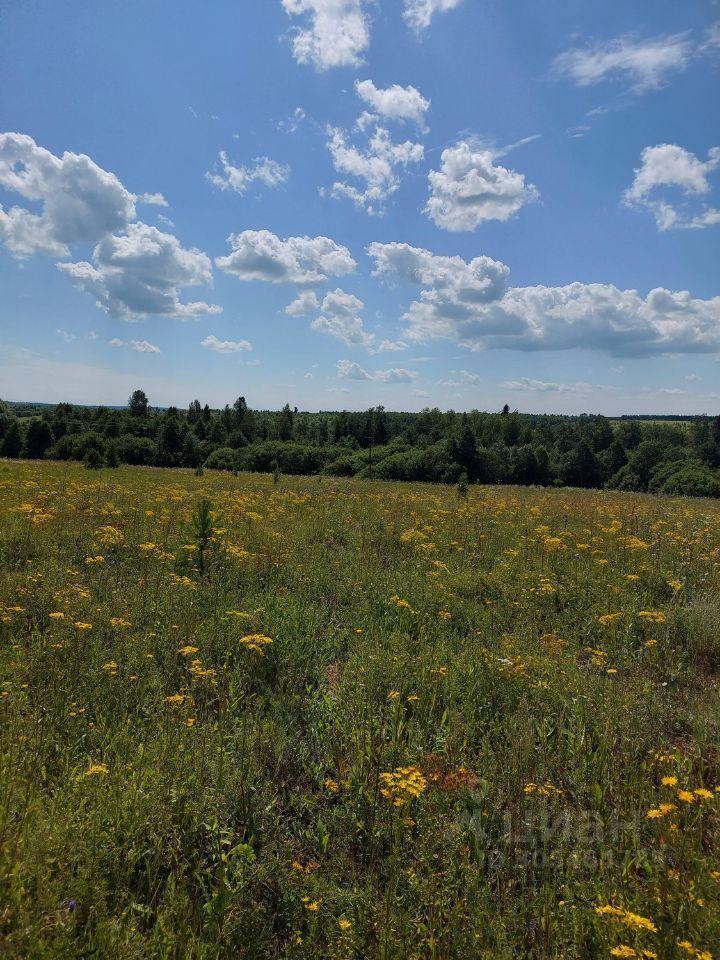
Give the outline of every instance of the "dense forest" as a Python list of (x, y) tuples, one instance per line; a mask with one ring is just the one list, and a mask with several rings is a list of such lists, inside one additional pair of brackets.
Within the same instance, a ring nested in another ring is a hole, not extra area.
[(316, 474), (464, 484), (473, 483), (587, 487), (711, 497), (720, 497), (720, 417), (700, 417), (684, 420), (626, 418), (611, 420), (602, 416), (528, 415), (510, 411), (506, 405), (500, 413), (459, 413), (428, 409), (418, 413), (390, 412), (379, 406), (364, 412), (300, 412), (287, 405), (280, 411), (252, 411), (243, 397), (219, 411), (194, 400), (185, 411), (175, 407), (152, 409), (143, 390), (134, 391), (126, 408), (0, 403), (0, 457), (83, 461), (90, 468), (113, 467), (122, 464), (298, 474)]

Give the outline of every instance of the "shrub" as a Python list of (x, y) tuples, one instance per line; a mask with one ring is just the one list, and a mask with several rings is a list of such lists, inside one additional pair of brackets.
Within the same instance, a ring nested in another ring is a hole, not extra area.
[(118, 457), (121, 462), (132, 465), (148, 465), (153, 463), (157, 455), (157, 450), (156, 445), (150, 438), (127, 435), (120, 438), (116, 444), (116, 448)]
[(660, 492), (674, 496), (686, 496), (716, 498), (720, 497), (720, 480), (714, 472), (699, 464), (690, 464), (672, 472), (660, 488)]
[(206, 460), (204, 466), (208, 469), (232, 472), (236, 470), (238, 457), (236, 450), (226, 447), (220, 447), (213, 451)]
[(95, 446), (90, 446), (83, 458), (83, 465), (88, 469), (101, 469), (105, 464), (104, 458), (100, 452)]
[(325, 465), (322, 472), (330, 476), (345, 477), (354, 476), (356, 471), (356, 458), (352, 455), (345, 455), (336, 459)]
[(377, 464), (373, 466), (373, 475), (379, 479), (388, 480), (426, 480), (425, 453), (414, 449), (395, 453), (383, 459)]
[(319, 471), (328, 459), (328, 455), (324, 448), (305, 445), (290, 442), (272, 441), (250, 444), (238, 452), (238, 467), (242, 469), (259, 472), (272, 473), (277, 465), (283, 473), (291, 475), (313, 474)]

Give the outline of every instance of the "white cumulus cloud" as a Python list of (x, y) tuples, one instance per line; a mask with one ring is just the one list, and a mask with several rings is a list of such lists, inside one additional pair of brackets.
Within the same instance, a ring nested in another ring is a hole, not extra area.
[(364, 0), (282, 0), (283, 8), (290, 17), (302, 16), (306, 25), (295, 29), (293, 40), (293, 54), (298, 63), (314, 66), (321, 71), (336, 67), (359, 65), (369, 44), (369, 20), (364, 7)]
[(338, 128), (328, 127), (328, 146), (336, 172), (361, 181), (360, 187), (345, 181), (338, 181), (333, 184), (331, 192), (334, 197), (345, 197), (350, 199), (360, 208), (373, 215), (382, 215), (388, 198), (398, 190), (400, 183), (399, 170), (424, 159), (424, 149), (422, 144), (410, 141), (395, 143), (386, 129), (376, 125), (365, 147), (357, 147), (349, 142), (346, 132)]
[(211, 260), (200, 250), (182, 247), (177, 238), (141, 222), (129, 224), (124, 234), (106, 236), (95, 247), (91, 261), (59, 263), (58, 268), (73, 281), (78, 288), (94, 296), (98, 305), (112, 316), (128, 320), (137, 320), (149, 315), (162, 315), (185, 319), (221, 312), (221, 308), (201, 301), (185, 303), (180, 300), (180, 292), (184, 287), (209, 284), (212, 279)]
[(621, 290), (610, 284), (574, 282), (560, 287), (538, 286), (507, 288), (508, 269), (504, 264), (481, 257), (467, 263), (458, 257), (437, 257), (427, 251), (402, 244), (372, 244), (367, 248), (376, 265), (375, 274), (412, 282), (422, 287), (419, 298), (411, 303), (404, 316), (407, 339), (421, 342), (436, 339), (448, 339), (472, 350), (499, 348), (531, 351), (581, 348), (604, 351), (617, 356), (643, 356), (678, 353), (720, 353), (720, 297), (705, 300), (693, 298), (688, 291), (674, 292), (658, 287), (643, 297), (635, 290)]
[(358, 95), (374, 112), (384, 118), (391, 120), (410, 120), (422, 127), (424, 123), (425, 115), (430, 105), (430, 101), (424, 98), (416, 88), (412, 86), (405, 87), (395, 84), (383, 89), (376, 87), (372, 80), (356, 81), (355, 87)]
[(438, 256), (425, 249), (417, 248), (404, 243), (370, 243), (367, 253), (375, 262), (375, 276), (401, 279), (424, 288), (422, 296), (425, 303), (437, 310), (439, 316), (443, 314), (462, 316), (471, 313), (478, 305), (498, 300), (506, 291), (509, 267), (484, 255), (467, 262), (457, 256)]
[(491, 150), (478, 148), (467, 142), (463, 141), (441, 152), (441, 169), (430, 173), (428, 177), (431, 192), (425, 210), (436, 225), (450, 231), (472, 231), (485, 221), (492, 220), (506, 221), (525, 204), (538, 198), (539, 194), (535, 186), (526, 183), (523, 175), (495, 163), (495, 155)]
[(513, 391), (537, 393), (562, 393), (585, 394), (590, 393), (596, 388), (591, 384), (581, 381), (569, 384), (558, 382), (544, 381), (532, 378), (524, 377), (517, 380), (508, 380), (498, 384), (501, 388)]
[(224, 354), (229, 354), (252, 350), (252, 346), (250, 342), (246, 340), (233, 341), (231, 340), (221, 340), (211, 333), (200, 342), (202, 347), (211, 351)]
[(426, 28), (430, 25), (433, 15), (437, 12), (448, 11), (458, 6), (463, 0), (403, 0), (404, 6), (403, 16), (410, 26), (418, 31)]
[(407, 344), (401, 340), (397, 340), (383, 339), (377, 348), (377, 352), (400, 352), (407, 348)]
[(135, 198), (138, 202), (150, 205), (164, 207), (168, 207), (169, 205), (163, 194), (155, 192), (157, 193), (147, 193), (140, 195)]
[[(642, 150), (640, 167), (636, 169), (633, 183), (625, 192), (623, 199), (627, 205), (646, 208), (652, 212), (660, 230), (675, 228), (703, 228), (720, 222), (720, 210), (705, 203), (697, 210), (692, 210), (686, 201), (707, 196), (711, 189), (708, 176), (720, 166), (720, 147), (710, 148), (707, 161), (702, 161), (694, 154), (680, 146), (671, 144), (659, 144)], [(682, 206), (668, 199), (667, 188), (675, 188), (681, 194)]]
[(137, 352), (154, 354), (162, 352), (157, 346), (144, 339), (142, 340), (131, 340), (130, 343), (132, 349)]
[(290, 237), (284, 240), (267, 230), (254, 231), (248, 230), (238, 234), (232, 234), (227, 238), (231, 248), (230, 254), (216, 258), (216, 266), (244, 281), (260, 280), (280, 284), (313, 285), (323, 283), (333, 276), (341, 276), (352, 272), (357, 265), (347, 248), (326, 237)]
[[(161, 193), (132, 194), (114, 174), (99, 167), (88, 155), (66, 152), (57, 157), (25, 134), (0, 133), (0, 187), (15, 193), (34, 204), (34, 209), (15, 206), (6, 211), (0, 205), (0, 242), (4, 241), (13, 255), (20, 258), (41, 252), (64, 260), (56, 266), (80, 288), (94, 296), (98, 305), (111, 315), (132, 321), (153, 314), (185, 318), (220, 312), (221, 308), (204, 302), (183, 303), (179, 298), (183, 287), (208, 284), (212, 279), (211, 259), (197, 249), (184, 248), (174, 236), (137, 220), (137, 203), (167, 208), (167, 202)], [(90, 260), (66, 260), (73, 255), (72, 246), (94, 245)], [(142, 346), (133, 349), (146, 350), (147, 341), (136, 341)]]
[(363, 300), (338, 288), (325, 296), (320, 308), (320, 316), (312, 321), (311, 328), (316, 331), (329, 334), (340, 340), (348, 346), (361, 346), (369, 349), (374, 340), (374, 335), (366, 331), (360, 313), (364, 306)]
[(465, 370), (455, 371), (451, 370), (447, 378), (438, 382), (442, 385), (456, 387), (470, 385), (478, 385), (481, 381), (481, 377), (477, 374)]
[(395, 383), (405, 383), (414, 381), (418, 376), (417, 372), (409, 370), (405, 368), (392, 368), (387, 370), (377, 371), (374, 375), (374, 379), (382, 382)]
[(337, 372), (338, 378), (362, 381), (373, 381), (389, 383), (406, 383), (414, 381), (417, 377), (417, 373), (403, 368), (394, 368), (372, 372), (369, 372), (355, 362), (347, 360), (342, 360), (337, 362)]
[(151, 354), (158, 354), (161, 352), (159, 347), (144, 339), (142, 340), (133, 339), (129, 341), (125, 341), (119, 338), (112, 338), (109, 342), (109, 346), (122, 348), (127, 347), (136, 352)]
[(342, 360), (337, 362), (337, 369), (338, 377), (343, 379), (362, 380), (372, 380), (371, 375), (363, 368), (355, 362), (347, 360)]
[(39, 213), (24, 207), (13, 206), (6, 212), (0, 205), (0, 240), (4, 241), (13, 255), (23, 257), (39, 252), (58, 257), (68, 257), (70, 245), (77, 243), (95, 243), (108, 233), (122, 229), (136, 217), (135, 203), (139, 198), (128, 191), (114, 174), (102, 169), (86, 155), (66, 152), (60, 157), (41, 147), (28, 135), (10, 132), (0, 134), (0, 187), (39, 205)]
[(242, 196), (253, 183), (261, 184), (269, 188), (276, 188), (286, 183), (290, 175), (290, 167), (267, 157), (259, 157), (254, 159), (251, 166), (239, 166), (232, 164), (226, 151), (220, 151), (219, 158), (222, 172), (210, 171), (206, 172), (206, 179), (212, 184), (222, 190), (232, 190)]
[(304, 316), (314, 312), (319, 309), (319, 303), (317, 295), (314, 290), (306, 290), (301, 291), (296, 299), (289, 304), (285, 309), (285, 313), (290, 316)]

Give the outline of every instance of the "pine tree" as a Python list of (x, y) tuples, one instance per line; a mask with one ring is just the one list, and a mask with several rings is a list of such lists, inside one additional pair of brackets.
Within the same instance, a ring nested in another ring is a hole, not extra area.
[(40, 419), (36, 419), (31, 421), (28, 427), (25, 441), (24, 456), (30, 459), (42, 459), (53, 441), (53, 435), (49, 425), (45, 420)]
[(138, 417), (143, 417), (147, 416), (149, 409), (149, 404), (148, 399), (143, 390), (138, 389), (134, 391), (129, 400), (128, 404), (131, 415)]
[(13, 419), (10, 424), (6, 432), (0, 451), (2, 456), (15, 459), (19, 457), (23, 444), (22, 436), (17, 419)]

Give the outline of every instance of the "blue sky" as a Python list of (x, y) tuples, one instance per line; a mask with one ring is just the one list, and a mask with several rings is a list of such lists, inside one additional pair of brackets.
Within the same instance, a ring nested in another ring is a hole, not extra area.
[(303, 409), (362, 408), (382, 402), (391, 409), (516, 407), (529, 412), (717, 412), (720, 405), (720, 5), (709, 0), (609, 0), (603, 5), (567, 0), (235, 0), (102, 3), (5, 0), (0, 9), (0, 394), (7, 399), (120, 403), (139, 385), (156, 405), (201, 400), (219, 406), (242, 394), (258, 409), (290, 403)]

